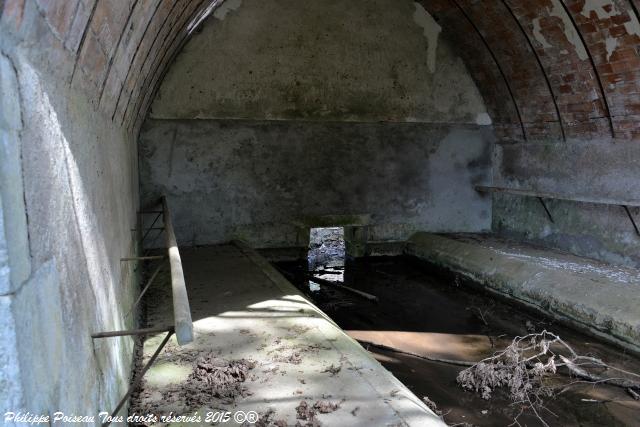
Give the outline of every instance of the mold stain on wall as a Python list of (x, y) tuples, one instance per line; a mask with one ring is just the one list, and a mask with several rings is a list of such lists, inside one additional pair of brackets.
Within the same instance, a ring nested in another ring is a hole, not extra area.
[(472, 186), (489, 180), (493, 131), (484, 103), (465, 66), (442, 37), (440, 25), (419, 4), (409, 0), (310, 2), (303, 7), (293, 0), (260, 1), (246, 0), (230, 2), (205, 22), (201, 32), (186, 45), (162, 83), (140, 137), (140, 169), (143, 202), (166, 192), (176, 209), (178, 239), (199, 244), (217, 243), (241, 236), (256, 247), (298, 246), (302, 218), (327, 215), (371, 215), (370, 237), (383, 240), (405, 240), (413, 231), (488, 231), (491, 221), (490, 200), (477, 194)]

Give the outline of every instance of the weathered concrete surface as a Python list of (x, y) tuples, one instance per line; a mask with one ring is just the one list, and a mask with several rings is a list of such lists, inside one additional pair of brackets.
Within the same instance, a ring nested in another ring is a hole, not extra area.
[[(3, 26), (0, 30), (0, 72), (2, 107), (0, 111), (0, 164), (3, 231), (0, 235), (0, 317), (2, 345), (0, 352), (0, 414), (10, 411), (25, 411), (45, 415), (58, 411), (71, 415), (96, 415), (99, 411), (112, 409), (128, 385), (133, 354), (133, 340), (128, 338), (92, 342), (90, 335), (94, 331), (121, 329), (133, 325), (122, 318), (132, 301), (137, 282), (133, 264), (121, 263), (119, 258), (132, 255), (137, 250), (131, 229), (135, 228), (138, 201), (135, 140), (122, 128), (112, 123), (111, 118), (96, 110), (84, 91), (86, 82), (81, 75), (68, 80), (77, 57), (68, 50), (43, 49), (41, 44), (21, 39)], [(38, 41), (53, 36), (36, 2), (26, 2), (22, 24), (25, 34), (36, 35)]]
[[(412, 124), (225, 121), (203, 120), (150, 120), (142, 131), (140, 145), (140, 178), (143, 204), (166, 193), (174, 210), (174, 224), (179, 242), (184, 245), (220, 243), (235, 238), (247, 239), (254, 247), (282, 247), (301, 246), (300, 234), (309, 235), (308, 228), (313, 226), (348, 225), (347, 217), (362, 214), (370, 215), (369, 238), (373, 240), (404, 240), (417, 231), (483, 231), (490, 227), (490, 200), (476, 193), (473, 186), (488, 179), (492, 131), (486, 127)], [(325, 215), (343, 215), (336, 224), (319, 224)], [(306, 232), (300, 233), (300, 228), (307, 226)]]
[[(615, 199), (640, 202), (640, 187), (637, 182), (640, 169), (640, 145), (631, 141), (601, 142), (582, 142), (561, 144), (534, 144), (496, 145), (494, 156), (494, 185), (512, 188), (532, 189), (575, 197)], [(550, 222), (538, 200), (508, 195), (498, 195), (494, 197), (493, 214), (493, 230), (509, 237), (523, 239), (607, 262), (634, 267), (640, 267), (640, 237), (636, 233), (623, 207), (551, 200), (546, 201), (554, 220)], [(640, 208), (630, 208), (631, 212), (640, 224)]]
[(367, 0), (307, 1), (303, 6), (296, 0), (239, 0), (225, 3), (203, 24), (202, 31), (191, 39), (177, 58), (163, 82), (152, 106), (150, 118), (232, 118), (423, 122), (490, 124), (482, 98), (462, 61), (439, 36), (441, 28), (420, 5), (410, 0)]
[[(203, 416), (209, 410), (254, 411), (264, 414), (270, 409), (275, 411), (273, 420), (285, 420), (287, 425), (296, 425), (296, 406), (305, 399), (310, 405), (319, 400), (340, 402), (340, 408), (333, 412), (317, 416), (322, 425), (345, 426), (395, 425), (434, 426), (445, 425), (421, 401), (355, 341), (350, 338), (316, 307), (307, 300), (264, 259), (248, 248), (225, 245), (200, 248), (188, 248), (181, 251), (194, 320), (195, 342), (179, 348), (173, 338), (145, 377), (142, 393), (131, 405), (142, 412), (188, 414), (196, 410)], [(189, 387), (186, 380), (191, 373), (196, 359), (211, 352), (229, 361), (244, 358), (255, 361), (256, 365), (243, 384), (253, 394), (230, 403), (212, 398), (210, 404), (200, 408), (186, 408), (186, 401), (179, 394)], [(147, 297), (149, 326), (164, 325), (172, 318), (171, 307), (164, 303), (170, 296), (170, 286), (154, 286)], [(164, 336), (159, 335), (146, 340), (143, 355), (148, 359)], [(299, 352), (299, 359), (288, 357)], [(338, 369), (331, 372), (325, 371), (332, 366)], [(210, 425), (203, 421), (191, 425)]]
[[(260, 248), (307, 246), (309, 227), (351, 225), (348, 216), (370, 216), (366, 229), (355, 230), (364, 241), (404, 240), (417, 231), (484, 231), (490, 227), (490, 202), (474, 193), (472, 186), (488, 179), (493, 130), (482, 99), (463, 63), (440, 37), (440, 27), (422, 7), (411, 0), (308, 2), (302, 7), (293, 0), (272, 1), (238, 0), (226, 2), (209, 17), (173, 63), (156, 96), (152, 110), (142, 129), (140, 150), (142, 203), (165, 192), (176, 207), (176, 230), (181, 244), (213, 244), (239, 237)], [(332, 215), (341, 221), (326, 223)], [(366, 254), (365, 244), (357, 252)]]
[(23, 125), (22, 120), (20, 100), (16, 71), (10, 59), (0, 53), (0, 190), (3, 203), (2, 215), (7, 244), (6, 248), (10, 280), (0, 281), (0, 295), (4, 295), (15, 291), (17, 286), (28, 278), (31, 268), (30, 263), (24, 199), (22, 171), (21, 166), (21, 148), (19, 140)]
[(481, 235), (459, 235), (447, 236), (424, 233), (416, 233), (408, 243), (406, 252), (467, 277), (480, 284), (486, 289), (517, 300), (540, 311), (565, 321), (604, 339), (635, 351), (640, 351), (640, 273), (637, 269), (620, 268), (563, 253), (551, 251)]

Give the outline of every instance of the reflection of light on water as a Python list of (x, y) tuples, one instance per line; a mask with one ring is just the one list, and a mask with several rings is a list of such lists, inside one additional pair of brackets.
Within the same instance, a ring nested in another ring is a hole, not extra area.
[(313, 292), (317, 292), (321, 290), (321, 289), (320, 285), (312, 281), (309, 281), (309, 290)]

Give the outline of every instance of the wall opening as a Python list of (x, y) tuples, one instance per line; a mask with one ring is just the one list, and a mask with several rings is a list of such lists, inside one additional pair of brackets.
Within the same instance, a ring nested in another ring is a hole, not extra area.
[[(346, 252), (345, 247), (345, 236), (344, 227), (323, 227), (319, 228), (311, 228), (310, 232), (309, 249), (307, 259), (310, 276), (317, 277), (320, 281), (343, 282), (344, 276)], [(310, 290), (319, 290), (320, 285), (310, 280), (309, 283)]]

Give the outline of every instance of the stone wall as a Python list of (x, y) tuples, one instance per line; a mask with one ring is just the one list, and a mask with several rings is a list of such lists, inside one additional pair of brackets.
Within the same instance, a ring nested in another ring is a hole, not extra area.
[[(85, 91), (87, 82), (81, 73), (73, 75), (76, 54), (61, 43), (55, 30), (32, 2), (25, 4), (18, 31), (13, 20), (0, 27), (0, 161), (2, 218), (0, 232), (0, 336), (0, 412), (4, 425), (13, 425), (3, 417), (9, 411), (48, 415), (61, 410), (67, 415), (97, 416), (100, 411), (111, 411), (128, 388), (133, 356), (133, 341), (129, 337), (92, 341), (90, 333), (133, 327), (134, 319), (124, 320), (124, 314), (131, 306), (137, 287), (135, 264), (121, 262), (120, 258), (136, 254), (135, 226), (138, 190), (135, 140), (126, 129), (114, 124), (109, 116), (97, 110)], [(54, 47), (43, 44), (49, 36), (59, 42)]]
[[(615, 202), (640, 204), (640, 190), (638, 186), (638, 172), (640, 168), (640, 148), (636, 142), (619, 140), (615, 142), (607, 141), (580, 142), (563, 144), (497, 144), (494, 156), (494, 184), (499, 186), (552, 193), (571, 199), (613, 201), (609, 205), (562, 200), (544, 199), (554, 221), (548, 218), (544, 208), (536, 198), (503, 194), (495, 196), (493, 207), (493, 228), (497, 233), (514, 238), (527, 240), (580, 255), (616, 264), (636, 267), (640, 266), (640, 239), (624, 208)], [(629, 213), (635, 218), (636, 224), (640, 224), (640, 208), (630, 206)]]
[[(259, 247), (307, 246), (308, 227), (328, 225), (352, 225), (346, 217), (367, 217), (370, 240), (402, 240), (419, 230), (454, 231), (488, 231), (491, 221), (489, 201), (474, 191), (473, 186), (488, 180), (493, 137), (491, 129), (477, 126), (401, 123), (397, 124), (281, 121), (207, 120), (150, 120), (140, 135), (140, 178), (144, 204), (164, 193), (168, 195), (174, 215), (174, 224), (180, 245), (219, 243), (240, 237)], [(337, 222), (324, 224), (325, 218), (334, 216)]]
[(440, 36), (441, 28), (420, 5), (409, 0), (336, 1), (330, 3), (310, 2), (303, 7), (296, 0), (279, 0), (268, 2), (256, 0), (236, 0), (225, 3), (205, 22), (201, 31), (190, 40), (169, 70), (152, 105), (150, 117), (156, 119), (255, 119), (276, 120), (365, 121), (487, 124), (490, 120), (479, 92), (461, 60)]
[[(493, 131), (481, 97), (463, 63), (440, 36), (440, 27), (420, 5), (408, 0), (310, 2), (303, 7), (294, 0), (261, 1), (247, 0), (225, 2), (204, 24), (179, 55), (159, 89), (140, 137), (142, 203), (166, 193), (175, 212), (176, 231), (181, 244), (212, 244), (240, 237), (259, 247), (306, 246), (309, 226), (351, 225), (344, 217), (367, 216), (369, 240), (404, 240), (414, 231), (482, 231), (490, 228), (490, 201), (474, 193), (473, 186), (489, 179)], [(337, 223), (320, 224), (330, 217), (341, 216)]]

